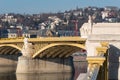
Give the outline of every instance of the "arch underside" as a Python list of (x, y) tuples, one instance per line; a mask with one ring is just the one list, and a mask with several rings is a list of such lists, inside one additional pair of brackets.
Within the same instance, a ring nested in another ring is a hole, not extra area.
[(85, 46), (80, 44), (76, 44), (62, 43), (59, 43), (55, 44), (51, 44), (41, 49), (36, 53), (33, 55), (33, 58), (37, 57), (44, 58), (44, 57), (47, 58), (54, 58), (58, 57), (61, 58), (65, 58), (70, 56), (74, 53), (81, 50), (82, 49), (86, 50), (85, 49)]
[[(71, 43), (52, 43), (54, 44), (50, 44), (42, 48), (31, 57), (35, 58), (36, 57), (45, 58), (43, 57), (48, 58), (56, 58), (57, 57), (62, 58), (71, 56), (72, 54), (76, 52), (82, 50), (80, 49), (84, 49), (85, 51), (85, 46), (81, 44)], [(10, 44), (6, 44), (4, 45), (0, 45), (0, 54), (6, 54), (15, 55), (16, 53), (16, 55), (21, 52), (22, 49), (18, 47), (15, 45)]]
[(17, 54), (21, 52), (21, 49), (18, 47), (14, 45), (0, 45), (0, 54), (5, 55), (19, 55)]

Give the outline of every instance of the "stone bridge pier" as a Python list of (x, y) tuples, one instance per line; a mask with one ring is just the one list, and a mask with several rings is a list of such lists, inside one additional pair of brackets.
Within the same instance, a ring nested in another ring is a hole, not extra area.
[[(73, 62), (73, 58), (71, 56), (72, 54), (81, 50), (82, 49), (86, 50), (85, 49), (85, 44), (84, 46), (86, 39), (84, 38), (80, 38), (79, 36), (77, 37), (49, 37), (31, 38), (22, 40), (24, 39), (22, 38), (13, 38), (15, 39), (10, 38), (0, 39), (0, 55), (8, 56), (11, 55), (11, 56), (18, 55), (16, 61), (12, 61), (10, 65), (15, 65), (14, 70), (15, 71), (16, 69), (16, 73), (48, 73), (65, 72), (72, 72), (74, 71)], [(7, 62), (2, 64), (3, 65), (10, 61), (9, 59)], [(19, 53), (21, 54), (22, 52), (22, 56), (19, 55)], [(17, 70), (16, 68), (17, 65)], [(13, 56), (12, 58), (14, 58)], [(2, 61), (1, 59), (0, 61)]]
[[(80, 41), (80, 38), (79, 37), (69, 41), (68, 42), (64, 40), (61, 39), (63, 38), (59, 38), (58, 37), (59, 41), (56, 41), (53, 43), (54, 40), (52, 40), (52, 42), (45, 42), (48, 43), (50, 44), (41, 47), (41, 49), (39, 49), (35, 54), (35, 49), (33, 44), (30, 43), (32, 42), (28, 42), (25, 40), (22, 50), (21, 50), (23, 55), (19, 57), (17, 67), (16, 73), (63, 73), (74, 72), (73, 57), (71, 55), (75, 52), (82, 50), (80, 49), (85, 49), (84, 44), (84, 42)], [(46, 43), (44, 42), (42, 43), (40, 43), (44, 45), (43, 43)], [(79, 39), (77, 42), (76, 39)]]
[(74, 69), (73, 64), (73, 58), (72, 57), (64, 58), (44, 58), (40, 59), (40, 58), (33, 59), (22, 56), (20, 58), (19, 56), (17, 67), (16, 73), (60, 73), (64, 72), (62, 73), (66, 72), (65, 73), (69, 72), (73, 72), (73, 67)]

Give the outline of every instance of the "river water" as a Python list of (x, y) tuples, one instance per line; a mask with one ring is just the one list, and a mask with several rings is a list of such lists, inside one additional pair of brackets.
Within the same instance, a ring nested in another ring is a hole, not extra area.
[(79, 74), (84, 73), (87, 71), (87, 62), (74, 62), (75, 72), (74, 74), (66, 73), (61, 73), (57, 74), (59, 73), (51, 74), (15, 74), (14, 72), (12, 73), (7, 74), (3, 73), (5, 74), (1, 73), (0, 74), (0, 80), (76, 80), (76, 78), (77, 78)]

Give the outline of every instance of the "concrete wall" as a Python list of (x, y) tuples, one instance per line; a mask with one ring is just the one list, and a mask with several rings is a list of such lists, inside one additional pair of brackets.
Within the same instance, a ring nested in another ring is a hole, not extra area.
[(52, 73), (67, 72), (72, 72), (74, 70), (73, 65), (73, 58), (71, 57), (62, 59), (60, 58), (46, 59), (32, 59), (21, 56), (22, 57), (19, 57), (17, 68), (16, 73)]

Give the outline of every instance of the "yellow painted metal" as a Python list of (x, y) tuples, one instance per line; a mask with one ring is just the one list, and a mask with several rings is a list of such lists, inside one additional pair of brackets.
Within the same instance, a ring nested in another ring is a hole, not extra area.
[[(75, 36), (77, 37), (47, 37), (33, 38), (28, 38), (28, 41), (31, 42), (46, 42), (44, 41), (48, 42), (46, 41), (50, 42), (52, 42), (59, 41), (57, 42), (64, 41), (78, 41), (85, 42), (86, 40), (86, 38), (82, 38), (79, 36)], [(23, 39), (25, 38), (2, 38), (1, 40), (0, 38), (0, 43), (10, 43), (23, 42)]]
[(51, 44), (47, 46), (46, 46), (38, 51), (38, 52), (33, 55), (33, 59), (34, 58), (42, 52), (47, 49), (54, 46), (63, 46), (63, 45), (67, 46), (71, 46), (78, 47), (84, 49), (85, 49), (85, 46), (81, 45), (82, 44), (70, 43), (54, 43), (52, 44)]
[(7, 43), (16, 43), (23, 42), (23, 39), (12, 39), (6, 40), (2, 39), (4, 40), (0, 40), (0, 44)]
[(106, 47), (98, 47), (95, 49), (99, 52), (97, 53), (101, 53), (105, 54), (106, 53), (108, 48)]
[(48, 55), (47, 53), (47, 57), (49, 57), (53, 55), (58, 52), (58, 49), (61, 50), (61, 48), (62, 47), (58, 46), (56, 47), (52, 50), (51, 51)]
[(7, 46), (15, 48), (21, 51), (23, 49), (13, 44), (3, 44), (1, 45), (0, 46), (0, 47)]
[(80, 50), (80, 49), (75, 48), (75, 49), (64, 56), (65, 58), (66, 56), (66, 58), (70, 56), (74, 53)]
[(11, 51), (10, 54), (13, 54), (14, 52), (14, 55), (17, 51), (18, 53), (18, 49), (15, 49)]
[(6, 47), (4, 46), (2, 50), (0, 51), (3, 55), (4, 54), (7, 52), (5, 51), (10, 49), (10, 47)]
[(107, 54), (109, 53), (105, 54), (105, 58), (106, 58), (104, 65), (105, 75), (105, 80), (108, 80), (108, 61), (109, 63), (108, 57), (109, 55)]
[(0, 47), (0, 55), (1, 54), (3, 53), (1, 51), (4, 50), (4, 47)]
[(101, 42), (101, 46), (104, 47), (109, 47), (109, 42)]
[[(94, 77), (95, 79), (94, 80), (104, 80), (104, 77), (102, 79), (100, 79), (101, 77), (99, 77), (100, 76), (98, 72), (102, 70), (100, 70), (100, 66), (103, 66), (103, 64), (105, 60), (105, 57), (102, 57), (102, 56), (88, 56), (86, 59), (87, 59), (88, 62), (88, 71), (87, 74), (88, 74), (86, 77), (88, 78), (86, 80), (92, 80), (91, 77), (93, 78)], [(98, 70), (96, 71), (96, 69)], [(95, 70), (96, 72), (94, 72)], [(95, 78), (96, 77), (96, 78)], [(97, 78), (97, 79), (96, 79)]]
[(54, 58), (61, 54), (62, 54), (70, 47), (60, 47), (62, 48), (58, 49), (57, 48), (58, 52), (51, 56)]
[(18, 50), (17, 51), (16, 50), (14, 54), (17, 55), (19, 55), (17, 54), (21, 52)]
[(11, 54), (12, 51), (12, 54), (14, 50), (15, 51), (16, 49), (17, 53), (19, 51), (19, 52), (21, 51), (17, 49), (13, 47), (7, 46), (3, 46), (1, 47), (0, 48), (0, 53), (5, 54)]
[(63, 53), (59, 55), (60, 59), (62, 56), (63, 58), (65, 54), (69, 54), (70, 52), (74, 50), (74, 48), (72, 47), (68, 47), (68, 49), (66, 49)]
[(87, 40), (84, 38), (82, 38), (78, 36), (79, 37), (42, 37), (35, 39), (37, 38), (30, 38), (27, 40), (34, 42), (39, 41), (43, 42), (44, 41), (52, 42), (59, 41), (57, 42), (64, 41), (68, 41), (66, 42), (71, 41), (79, 41), (83, 42), (81, 41), (85, 42)]
[(89, 64), (95, 64), (96, 63), (100, 65), (103, 65), (104, 60), (105, 62), (105, 57), (92, 56), (89, 56), (86, 58)]
[[(105, 61), (104, 62), (103, 67), (104, 71), (103, 69), (104, 73), (103, 72), (104, 76), (104, 80), (108, 80), (108, 55), (109, 57), (108, 53), (109, 43), (107, 42), (101, 42), (101, 47), (98, 47), (96, 48), (98, 56), (100, 54), (101, 54), (105, 57)], [(103, 78), (102, 77), (102, 79), (103, 79)]]
[(6, 54), (10, 54), (10, 52), (15, 48), (11, 47), (7, 47), (7, 49), (6, 47), (4, 53)]
[[(51, 47), (58, 46), (69, 46), (76, 47), (80, 48), (85, 49), (85, 43), (86, 39), (85, 38), (81, 38), (80, 36), (71, 37), (73, 36), (69, 37), (47, 37), (33, 38), (28, 38), (28, 42), (30, 42), (34, 43), (35, 51), (34, 55), (33, 56), (34, 59), (36, 56), (43, 56), (47, 54), (42, 55), (42, 52), (45, 51), (48, 53), (47, 56), (48, 57), (54, 55), (55, 52), (59, 51), (59, 49), (57, 50), (52, 49)], [(22, 50), (23, 43), (24, 44), (23, 42), (24, 38), (22, 37), (18, 37), (20, 38), (4, 38), (0, 39), (0, 47), (5, 46), (9, 46), (19, 50), (14, 50), (16, 51), (17, 51), (16, 54), (18, 51), (20, 51)], [(49, 47), (51, 52), (48, 51), (50, 50), (47, 51), (48, 48), (49, 50)], [(14, 51), (13, 49), (13, 53)]]
[(45, 50), (45, 51), (40, 53), (39, 56), (41, 58), (50, 53), (50, 49), (49, 49)]

